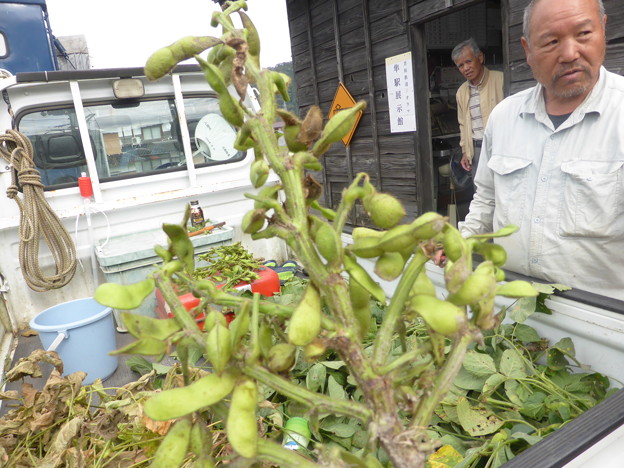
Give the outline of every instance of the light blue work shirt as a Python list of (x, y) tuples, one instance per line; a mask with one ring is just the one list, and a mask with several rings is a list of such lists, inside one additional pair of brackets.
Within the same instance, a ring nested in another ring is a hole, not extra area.
[(496, 240), (507, 249), (508, 259), (505, 268), (519, 273), (624, 300), (624, 77), (612, 73), (601, 67), (598, 81), (583, 103), (556, 130), (546, 112), (542, 85), (537, 86), (506, 98), (493, 111), (486, 127), (480, 161), (475, 181), (477, 189), (465, 222), (459, 224), (463, 236), (494, 231), (508, 224), (518, 225), (520, 230), (508, 238)]

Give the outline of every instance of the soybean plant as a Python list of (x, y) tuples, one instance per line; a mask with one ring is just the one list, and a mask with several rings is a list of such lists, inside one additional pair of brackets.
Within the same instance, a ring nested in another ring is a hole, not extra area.
[[(250, 177), (257, 192), (248, 195), (255, 205), (242, 219), (242, 230), (256, 239), (279, 237), (291, 248), (311, 279), (299, 303), (293, 307), (221, 291), (210, 281), (193, 279), (193, 249), (185, 230), (188, 212), (180, 225), (165, 225), (170, 243), (157, 249), (165, 264), (143, 283), (125, 288), (104, 284), (95, 295), (100, 301), (118, 308), (133, 308), (157, 285), (171, 309), (174, 319), (160, 320), (123, 314), (124, 321), (138, 340), (121, 351), (159, 356), (176, 347), (181, 361), (193, 347), (201, 350), (215, 372), (193, 383), (185, 371), (186, 387), (164, 391), (145, 403), (145, 415), (157, 420), (180, 418), (200, 425), (206, 413), (224, 421), (229, 442), (239, 456), (294, 467), (319, 466), (316, 462), (259, 435), (256, 419), (258, 386), (267, 386), (289, 400), (307, 407), (311, 421), (326, 413), (358, 419), (370, 438), (364, 452), (358, 455), (318, 445), (312, 453), (317, 462), (334, 466), (382, 466), (375, 456), (382, 447), (395, 467), (421, 467), (435, 446), (425, 433), (435, 408), (448, 391), (471, 343), (482, 341), (482, 332), (499, 324), (493, 301), (497, 295), (516, 297), (538, 295), (528, 283), (515, 282), (499, 285), (506, 256), (502, 247), (487, 242), (490, 238), (514, 233), (513, 226), (491, 235), (464, 239), (445, 217), (431, 211), (403, 224), (406, 213), (401, 203), (391, 194), (378, 192), (365, 173), (358, 174), (345, 191), (335, 210), (320, 205), (320, 186), (307, 171), (322, 170), (321, 156), (350, 130), (359, 112), (367, 108), (364, 101), (336, 114), (324, 124), (320, 108), (312, 106), (303, 119), (276, 106), (276, 94), (288, 101), (288, 76), (259, 67), (260, 38), (245, 10), (245, 1), (228, 2), (212, 17), (212, 25), (222, 27), (222, 37), (187, 37), (153, 54), (144, 68), (149, 79), (160, 79), (180, 61), (195, 56), (211, 87), (219, 96), (222, 116), (238, 130), (235, 148), (255, 154)], [(331, 351), (341, 358), (362, 394), (360, 401), (337, 399), (293, 384), (287, 374), (298, 353), (313, 361)], [(429, 329), (429, 342), (399, 355), (393, 354), (395, 338), (410, 321), (423, 321)], [(443, 300), (425, 273), (425, 266), (439, 245), (444, 247), (448, 260), (444, 272), (448, 296)], [(173, 279), (201, 299), (206, 316), (203, 333), (178, 299)], [(348, 219), (357, 203), (361, 203), (377, 229), (358, 227), (353, 230), (353, 244), (345, 247), (340, 239)], [(371, 353), (364, 349), (363, 339), (375, 324), (371, 312), (371, 297), (386, 307), (376, 333)], [(375, 273), (385, 280), (398, 280), (391, 299), (363, 266), (361, 259), (375, 260)], [(242, 104), (251, 83), (258, 89), (261, 109), (256, 112)], [(190, 425), (178, 423), (162, 443), (169, 445), (169, 438), (191, 437)], [(214, 305), (236, 310), (236, 318), (228, 328)], [(281, 149), (273, 126), (277, 119), (283, 120), (286, 149)], [(170, 467), (183, 462), (181, 456), (159, 450), (155, 456), (166, 457)], [(205, 451), (195, 455), (206, 466), (213, 466), (214, 460)], [(472, 252), (482, 253), (484, 260), (473, 272)], [(266, 185), (271, 170), (280, 178), (278, 183)], [(238, 29), (230, 16), (238, 14), (244, 27)]]

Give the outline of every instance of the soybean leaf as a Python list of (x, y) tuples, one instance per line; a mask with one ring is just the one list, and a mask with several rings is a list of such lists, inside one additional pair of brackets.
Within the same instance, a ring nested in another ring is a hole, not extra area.
[(159, 319), (137, 314), (122, 312), (121, 316), (123, 323), (131, 334), (137, 338), (149, 337), (163, 340), (181, 329), (181, 327), (175, 318), (163, 319)]
[(496, 372), (496, 366), (492, 357), (486, 354), (470, 351), (465, 356), (463, 363), (463, 367), (470, 373), (480, 377), (489, 376)]
[(538, 442), (542, 440), (542, 437), (538, 435), (534, 435), (522, 432), (514, 432), (511, 436), (512, 439), (524, 440), (528, 445), (532, 446), (536, 444)]
[(481, 398), (486, 398), (492, 395), (501, 384), (507, 380), (507, 377), (499, 373), (496, 373), (490, 376), (489, 376), (485, 383), (483, 387)]
[(544, 415), (546, 411), (546, 407), (544, 403), (547, 394), (540, 392), (535, 392), (525, 401), (523, 405), (519, 410), (521, 414), (530, 418), (535, 419), (540, 419)]
[(431, 466), (440, 467), (440, 468), (447, 467), (453, 467), (463, 460), (463, 456), (456, 449), (456, 448), (450, 445), (444, 445), (441, 447), (429, 457), (428, 461)]
[(457, 411), (457, 406), (451, 405), (442, 405), (445, 417), (444, 419), (451, 422), (458, 424), (460, 424)]
[(459, 401), (457, 408), (458, 415), (462, 428), (472, 436), (479, 436), (491, 434), (497, 431), (504, 423), (504, 422), (491, 412), (485, 409), (481, 408), (476, 409), (471, 407), (467, 399), (463, 398)]
[(523, 389), (525, 387), (520, 386), (518, 382), (514, 380), (507, 380), (504, 385), (505, 389), (505, 393), (511, 402), (521, 408), (528, 397), (527, 393)]
[(570, 337), (565, 337), (558, 342), (552, 347), (559, 350), (566, 355), (571, 357), (575, 357), (575, 347)]
[(559, 370), (551, 375), (552, 382), (561, 388), (566, 390), (570, 392), (588, 392), (588, 387), (583, 380), (584, 374), (577, 374), (569, 372), (566, 370)]
[(523, 359), (516, 349), (507, 349), (502, 353), (500, 364), (500, 372), (507, 377), (514, 379), (521, 379), (527, 377), (526, 367)]
[(318, 391), (322, 394), (324, 392), (326, 376), (327, 374), (326, 367), (319, 363), (317, 363), (310, 367), (306, 376), (306, 385), (309, 390), (314, 392)]
[(455, 378), (454, 383), (457, 387), (467, 390), (481, 390), (487, 379), (487, 376), (477, 376), (469, 372), (462, 367)]
[(535, 312), (537, 299), (536, 297), (523, 297), (518, 300), (508, 309), (509, 313), (509, 317), (514, 321), (520, 323), (524, 323), (529, 316)]
[(548, 349), (547, 358), (547, 366), (552, 370), (561, 370), (566, 368), (569, 364), (564, 354), (560, 350), (555, 348)]
[(100, 304), (117, 309), (126, 310), (134, 309), (140, 306), (145, 298), (155, 290), (155, 282), (153, 278), (147, 278), (147, 279), (136, 283), (125, 285), (114, 283), (105, 283), (100, 285), (95, 291), (94, 298)]
[(337, 383), (333, 375), (330, 375), (328, 379), (328, 392), (330, 397), (341, 400), (346, 399), (346, 393), (341, 385)]
[(327, 427), (323, 427), (324, 430), (334, 434), (338, 437), (343, 438), (347, 438), (351, 437), (356, 433), (359, 428), (357, 424), (353, 420), (352, 424), (341, 423), (337, 423)]
[(549, 295), (554, 293), (556, 291), (554, 290), (565, 291), (572, 289), (568, 286), (560, 284), (548, 284), (532, 282), (532, 285), (538, 292)]
[(530, 343), (539, 342), (542, 340), (536, 330), (526, 324), (518, 323), (514, 329), (514, 334), (518, 340), (524, 343)]
[[(444, 445), (452, 446), (455, 450), (461, 454), (465, 453), (465, 447), (463, 441), (458, 437), (454, 435), (450, 434), (445, 435), (437, 438)], [(451, 465), (454, 466), (456, 465)]]
[(515, 456), (509, 445), (506, 444), (499, 447), (494, 453), (492, 457), (492, 461), (491, 468), (497, 468), (502, 466), (510, 460)]
[(334, 370), (337, 370), (345, 365), (344, 361), (323, 361), (319, 363), (323, 365), (325, 365), (324, 366)]
[(141, 356), (132, 356), (126, 360), (126, 364), (129, 369), (142, 375), (147, 374), (153, 370), (153, 364)]
[(153, 338), (142, 338), (110, 353), (111, 355), (128, 354), (153, 355), (162, 355), (166, 352), (167, 346), (167, 342), (165, 341)]
[(536, 301), (536, 303), (535, 312), (540, 313), (542, 313), (548, 315), (552, 315), (552, 311), (545, 303), (546, 299), (548, 299), (549, 295), (541, 293), (537, 296)]

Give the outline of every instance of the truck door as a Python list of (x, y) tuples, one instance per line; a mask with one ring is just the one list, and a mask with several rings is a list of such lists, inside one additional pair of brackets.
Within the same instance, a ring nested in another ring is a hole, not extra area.
[(5, 69), (14, 74), (18, 72), (45, 71), (55, 70), (57, 68), (56, 61), (51, 41), (51, 33), (47, 18), (47, 8), (44, 0), (14, 1), (0, 0), (0, 68)]

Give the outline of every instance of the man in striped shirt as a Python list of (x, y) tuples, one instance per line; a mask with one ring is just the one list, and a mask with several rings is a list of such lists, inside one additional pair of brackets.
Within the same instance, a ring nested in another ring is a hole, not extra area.
[(471, 172), (473, 179), (477, 169), (484, 129), (492, 109), (503, 99), (503, 73), (489, 70), (484, 64), (484, 55), (474, 39), (470, 38), (456, 46), (451, 53), (451, 57), (458, 68), (467, 81), (461, 85), (457, 92), (456, 98), (460, 131), (460, 145), (462, 149), (461, 165), (467, 171)]

